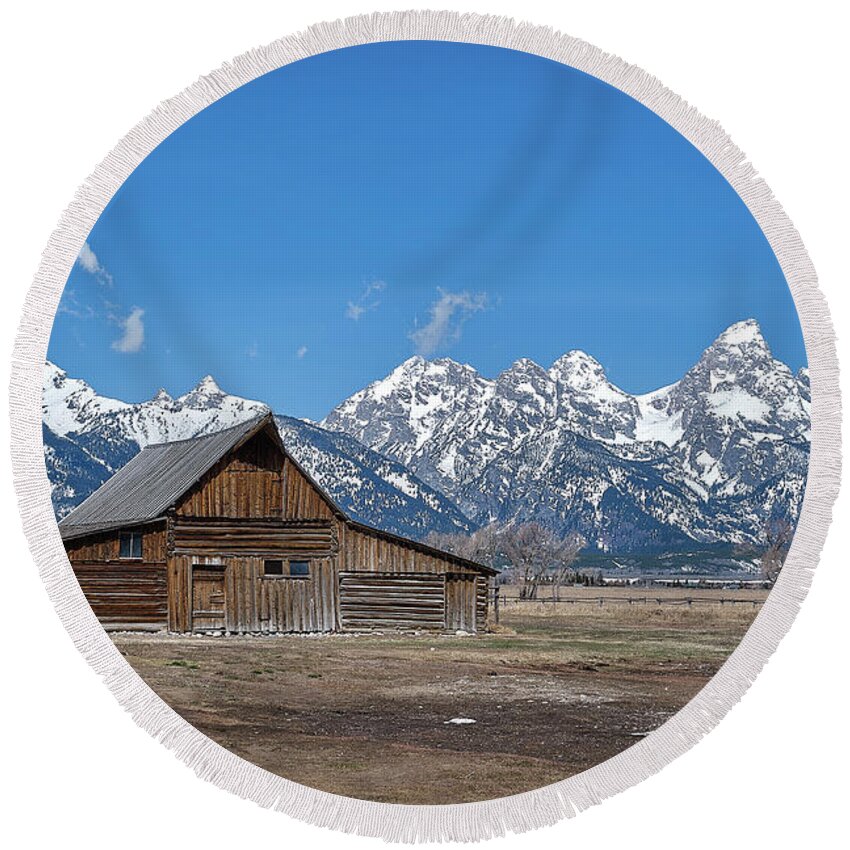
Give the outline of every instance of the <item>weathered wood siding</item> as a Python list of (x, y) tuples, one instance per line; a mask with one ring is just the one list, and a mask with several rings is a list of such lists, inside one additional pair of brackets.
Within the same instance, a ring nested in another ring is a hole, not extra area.
[(444, 604), (444, 576), (435, 573), (365, 572), (341, 572), (339, 577), (341, 626), (342, 630), (353, 631), (380, 629), (441, 630), (445, 627)]
[[(114, 531), (66, 541), (64, 545), (71, 564), (80, 563), (139, 563), (139, 559), (121, 559), (119, 553), (121, 531)], [(164, 521), (154, 526), (148, 526), (125, 529), (142, 535), (142, 557), (141, 562), (149, 564), (164, 564), (166, 560), (166, 544), (165, 525)]]
[(225, 568), (224, 564), (203, 565), (197, 564), (192, 567), (191, 583), (192, 587), (192, 622), (194, 631), (224, 630), (226, 626), (226, 609)]
[(169, 594), (175, 603), (169, 611), (169, 628), (174, 631), (191, 631), (193, 627), (191, 608), (193, 568), (202, 569), (210, 565), (224, 565), (224, 627), (227, 632), (237, 633), (326, 632), (338, 629), (336, 575), (334, 558), (311, 559), (310, 576), (301, 578), (263, 576), (263, 557), (177, 555), (170, 559), (168, 567)]
[(166, 539), (164, 524), (154, 528), (133, 529), (142, 535), (142, 559), (123, 559), (119, 557), (120, 532), (112, 532), (66, 542), (66, 550), (77, 580), (95, 614), (104, 625), (129, 627), (165, 628), (167, 623), (168, 600), (166, 576)]
[(287, 456), (284, 460), (283, 473), (283, 515), (285, 520), (310, 519), (324, 519), (329, 520), (334, 517), (334, 510), (323, 496)]
[(176, 508), (177, 515), (202, 517), (255, 518), (281, 518), (283, 511), (282, 479), (283, 457), (269, 436), (261, 432), (219, 462), (185, 495)]
[(446, 558), (426, 553), (417, 549), (414, 544), (407, 544), (383, 537), (380, 533), (362, 530), (341, 523), (339, 531), (340, 567), (341, 571), (369, 571), (385, 573), (425, 573), (442, 574), (448, 572), (466, 573), (477, 575), (477, 571), (453, 562)]
[(445, 625), (448, 630), (453, 631), (476, 632), (477, 576), (468, 574), (448, 574), (445, 580)]
[[(406, 629), (483, 631), (486, 627), (487, 605), (487, 579), (472, 568), (448, 558), (422, 551), (414, 544), (387, 538), (379, 533), (339, 523), (340, 617), (342, 630), (355, 630), (399, 628)], [(447, 573), (468, 579), (447, 583)], [(456, 614), (458, 605), (463, 606), (463, 614)], [(482, 581), (484, 590), (482, 595), (479, 585)]]
[(74, 572), (87, 600), (101, 623), (112, 626), (165, 628), (167, 619), (167, 594), (165, 565), (158, 565), (122, 562), (121, 564), (74, 565)]
[(335, 520), (267, 521), (254, 522), (206, 519), (196, 520), (176, 516), (173, 527), (173, 553), (178, 554), (260, 554), (272, 557), (330, 557), (336, 554), (338, 546), (337, 524)]

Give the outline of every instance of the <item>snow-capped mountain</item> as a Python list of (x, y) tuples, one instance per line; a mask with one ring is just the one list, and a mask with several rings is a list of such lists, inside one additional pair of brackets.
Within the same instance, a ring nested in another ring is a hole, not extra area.
[(398, 459), (478, 522), (537, 519), (561, 528), (579, 530), (596, 546), (607, 549), (676, 546), (683, 538), (705, 542), (753, 542), (771, 514), (797, 515), (804, 490), (809, 444), (809, 388), (805, 369), (795, 377), (784, 363), (773, 358), (755, 320), (736, 323), (719, 336), (678, 383), (635, 397), (610, 383), (600, 363), (582, 351), (570, 351), (546, 369), (524, 358), (491, 381), (470, 367), (445, 359), (430, 362), (412, 357), (383, 379), (352, 395), (329, 414), (321, 425), (348, 434), (384, 455)]
[(785, 364), (773, 358), (757, 324), (751, 320), (731, 326), (705, 351), (700, 359), (677, 384), (653, 395), (649, 406), (662, 422), (674, 423), (682, 435), (672, 444), (673, 455), (668, 462), (670, 475), (681, 475), (681, 481), (703, 497), (741, 495), (759, 486), (780, 471), (788, 469), (805, 474), (810, 438), (810, 401), (807, 376), (795, 377)]
[[(757, 544), (771, 518), (799, 516), (808, 466), (810, 389), (805, 368), (795, 375), (772, 355), (755, 320), (732, 325), (714, 341), (678, 382), (644, 395), (631, 395), (609, 381), (601, 364), (583, 351), (569, 351), (547, 369), (523, 358), (492, 380), (447, 358), (430, 361), (414, 356), (379, 380), (345, 400), (318, 425), (279, 415), (277, 423), (290, 451), (345, 510), (357, 519), (406, 536), (422, 538), (431, 531), (465, 530), (490, 522), (540, 521), (561, 531), (578, 530), (593, 548), (614, 552), (672, 551), (698, 544)], [(47, 363), (44, 396), (45, 453), (57, 513), (64, 514), (148, 443), (185, 438), (225, 428), (267, 409), (264, 404), (224, 393), (209, 375), (190, 392), (175, 399), (162, 389), (152, 400), (133, 405), (98, 395), (88, 384)]]
[(414, 539), (423, 539), (431, 532), (466, 532), (476, 527), (450, 500), (417, 478), (403, 464), (374, 452), (347, 435), (325, 430), (314, 424), (290, 417), (277, 416), (276, 421), (286, 447), (314, 479), (320, 483), (335, 502), (353, 519)]
[(52, 501), (58, 520), (68, 513), (72, 508), (106, 481), (116, 471), (110, 465), (95, 456), (69, 438), (59, 435), (43, 424), (42, 428), (45, 462), (51, 486)]
[(141, 449), (149, 444), (184, 439), (221, 430), (269, 410), (266, 404), (225, 394), (211, 376), (207, 375), (188, 393), (175, 399), (161, 388), (150, 401), (133, 404), (101, 396), (84, 381), (69, 377), (65, 371), (48, 362), (45, 367), (43, 398), (43, 423), (59, 436), (86, 434), (90, 440), (95, 436), (103, 440), (115, 438), (132, 441)]
[[(268, 410), (267, 405), (224, 393), (211, 376), (204, 377), (192, 391), (175, 399), (162, 389), (149, 401), (133, 404), (103, 397), (83, 381), (72, 378), (52, 363), (46, 363), (43, 410), (45, 457), (56, 514), (63, 517), (147, 444), (178, 440), (220, 430)], [(474, 526), (447, 498), (420, 481), (398, 462), (381, 456), (346, 435), (327, 432), (317, 426), (286, 417), (276, 417), (285, 445), (349, 515), (367, 524), (409, 537), (422, 538), (432, 531), (448, 532), (469, 530)]]

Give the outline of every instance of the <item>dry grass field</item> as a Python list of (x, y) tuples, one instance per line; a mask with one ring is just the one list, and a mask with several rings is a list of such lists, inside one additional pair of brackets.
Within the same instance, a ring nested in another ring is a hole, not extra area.
[[(430, 635), (350, 635), (257, 637), (180, 637), (168, 635), (116, 634), (112, 638), (134, 668), (179, 713), (208, 736), (247, 759), (279, 775), (329, 792), (388, 802), (436, 804), (480, 800), (524, 791), (568, 777), (616, 754), (663, 723), (697, 693), (736, 646), (754, 618), (767, 592), (693, 589), (577, 588), (561, 591), (572, 602), (503, 602), (499, 626), (490, 634), (473, 637)], [(459, 717), (476, 722), (460, 724), (448, 722)]]

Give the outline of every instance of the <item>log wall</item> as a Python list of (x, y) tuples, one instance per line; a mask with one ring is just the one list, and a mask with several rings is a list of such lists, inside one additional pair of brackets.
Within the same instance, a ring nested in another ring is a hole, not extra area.
[(66, 549), (73, 570), (82, 590), (98, 619), (106, 626), (132, 628), (165, 628), (167, 623), (168, 601), (166, 573), (166, 534), (164, 523), (154, 528), (133, 529), (142, 535), (142, 559), (123, 559), (119, 557), (120, 532), (112, 532), (66, 542)]
[(357, 631), (381, 629), (441, 630), (445, 627), (444, 576), (432, 573), (341, 572), (339, 579), (341, 628), (346, 631)]
[(168, 603), (165, 565), (158, 565), (135, 563), (131, 566), (125, 562), (120, 564), (74, 565), (74, 572), (87, 600), (101, 623), (115, 627), (121, 626), (131, 629), (139, 627), (161, 629), (166, 627)]
[(209, 519), (197, 520), (175, 517), (173, 528), (173, 554), (224, 555), (249, 554), (266, 555), (270, 557), (330, 557), (336, 554), (338, 547), (337, 521), (320, 520), (293, 522), (273, 521), (251, 522), (216, 521)]
[[(123, 564), (132, 563), (139, 563), (138, 559), (121, 559), (119, 553), (121, 531), (113, 531), (79, 539), (66, 541), (64, 545), (69, 559), (73, 563), (104, 563), (115, 562)], [(165, 521), (152, 526), (147, 526), (125, 529), (142, 535), (142, 562), (149, 564), (164, 564), (167, 558)]]

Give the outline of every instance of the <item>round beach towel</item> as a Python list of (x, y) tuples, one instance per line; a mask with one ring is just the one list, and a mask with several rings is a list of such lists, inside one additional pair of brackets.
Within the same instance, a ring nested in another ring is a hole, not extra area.
[(25, 528), (56, 608), (77, 645), (133, 717), (205, 778), (244, 797), (311, 822), (395, 840), (477, 839), (554, 822), (639, 781), (691, 746), (738, 700), (794, 618), (825, 535), (838, 478), (836, 365), (830, 321), (802, 242), (770, 192), (722, 130), (642, 71), (569, 36), (496, 18), (423, 12), (380, 15), (321, 25), (239, 57), (160, 106), (119, 143), (79, 191), (50, 241), (28, 299), (13, 374), (13, 451)]

